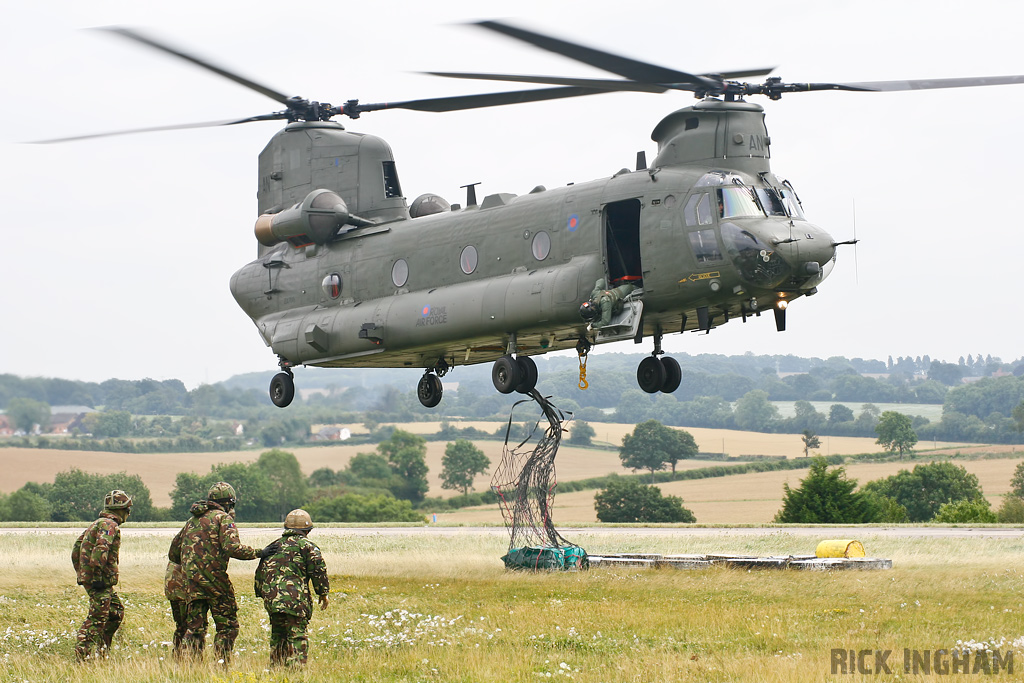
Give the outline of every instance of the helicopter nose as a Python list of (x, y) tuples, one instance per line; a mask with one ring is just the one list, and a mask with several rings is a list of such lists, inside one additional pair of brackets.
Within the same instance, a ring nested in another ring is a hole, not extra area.
[(798, 287), (802, 290), (811, 290), (825, 279), (831, 271), (835, 257), (835, 244), (830, 235), (818, 226), (809, 223), (805, 223), (799, 226), (799, 232), (794, 231), (784, 237), (773, 239), (773, 244), (785, 254), (786, 258), (793, 266), (794, 278), (801, 281)]

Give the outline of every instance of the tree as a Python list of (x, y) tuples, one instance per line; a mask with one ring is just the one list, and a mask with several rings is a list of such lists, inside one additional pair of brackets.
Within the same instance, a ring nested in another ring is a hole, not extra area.
[(138, 475), (129, 475), (124, 472), (104, 475), (86, 473), (76, 468), (55, 475), (54, 483), (45, 490), (51, 509), (51, 517), (53, 521), (90, 521), (96, 518), (103, 507), (104, 496), (112, 490), (119, 489), (128, 493), (133, 498), (132, 521), (147, 521), (153, 519), (153, 509), (151, 496), (148, 488)]
[(874, 509), (865, 495), (855, 491), (858, 482), (847, 478), (843, 467), (835, 467), (831, 471), (825, 458), (815, 458), (807, 475), (796, 489), (791, 489), (787, 483), (783, 484), (784, 494), (783, 505), (774, 518), (777, 523), (828, 523), (855, 524), (873, 521)]
[(978, 499), (983, 495), (976, 476), (967, 472), (964, 467), (948, 462), (935, 462), (915, 466), (912, 471), (901, 470), (895, 475), (882, 479), (871, 481), (864, 485), (863, 491), (885, 496), (895, 500), (906, 508), (909, 521), (914, 523), (930, 521), (934, 518), (943, 503)]
[(992, 511), (989, 501), (984, 498), (970, 500), (962, 500), (942, 504), (933, 520), (938, 523), (994, 523), (998, 521), (996, 513)]
[(692, 512), (684, 507), (682, 499), (675, 496), (664, 497), (659, 488), (642, 484), (634, 479), (613, 479), (607, 486), (595, 495), (595, 508), (599, 521), (609, 523), (669, 523), (674, 522), (691, 523), (697, 521)]
[(911, 417), (895, 411), (884, 411), (880, 417), (879, 422), (874, 429), (878, 435), (877, 443), (883, 446), (889, 452), (898, 452), (901, 460), (905, 452), (912, 450), (914, 445), (919, 441), (912, 425)]
[(830, 406), (828, 420), (828, 424), (831, 426), (845, 422), (853, 422), (855, 418), (853, 410), (847, 406), (840, 404), (834, 404)]
[(571, 444), (588, 446), (592, 444), (592, 439), (596, 436), (596, 432), (592, 426), (587, 422), (578, 419), (572, 428), (568, 441)]
[(737, 400), (734, 412), (734, 417), (737, 427), (743, 430), (752, 431), (770, 431), (773, 425), (778, 419), (778, 409), (770, 402), (768, 393), (762, 390), (754, 390), (745, 394)]
[(255, 464), (266, 476), (270, 483), (271, 489), (271, 497), (275, 502), (279, 520), (283, 521), (288, 512), (305, 504), (308, 493), (308, 487), (297, 458), (292, 453), (277, 449), (272, 449), (261, 454)]
[(426, 440), (422, 437), (396, 429), (389, 440), (379, 443), (376, 450), (386, 458), (392, 470), (401, 480), (393, 490), (396, 497), (416, 502), (421, 501), (429, 488), (426, 475), (429, 470), (425, 460), (426, 452)]
[(127, 436), (132, 430), (132, 416), (128, 411), (113, 410), (107, 411), (90, 413), (85, 416), (82, 421), (84, 429), (95, 437), (100, 438), (117, 438)]
[(27, 522), (50, 521), (52, 516), (50, 503), (47, 498), (35, 492), (22, 488), (8, 495), (3, 502), (0, 519), (7, 521), (22, 521)]
[(820, 438), (810, 430), (805, 429), (802, 434), (801, 438), (804, 446), (805, 457), (809, 457), (809, 451), (814, 448), (819, 448), (821, 444), (820, 442)]
[(1018, 405), (1013, 408), (1011, 415), (1015, 422), (1015, 427), (1018, 432), (1024, 431), (1024, 399)]
[(387, 522), (424, 522), (425, 518), (422, 514), (413, 510), (411, 502), (407, 500), (398, 500), (389, 495), (367, 496), (356, 494), (348, 494), (331, 498), (322, 498), (310, 503), (306, 508), (313, 519), (319, 522), (339, 522), (362, 523)]
[(1024, 523), (1024, 500), (1015, 495), (1006, 495), (1000, 507), (997, 512), (997, 518), (1000, 523), (1019, 524)]
[(37, 424), (42, 431), (49, 425), (51, 416), (50, 406), (46, 403), (29, 398), (16, 397), (11, 399), (7, 404), (6, 413), (15, 428), (28, 434), (32, 432)]
[(1024, 499), (1024, 461), (1021, 461), (1016, 467), (1010, 483), (1011, 487), (1010, 494), (1019, 498)]
[(666, 427), (656, 420), (649, 420), (637, 425), (632, 434), (627, 434), (623, 438), (619, 456), (624, 466), (635, 470), (649, 470), (653, 476), (655, 471), (664, 469), (666, 464), (671, 463), (673, 471), (678, 460), (692, 457), (698, 453), (698, 448), (692, 436), (687, 432)]
[(467, 495), (472, 486), (475, 476), (484, 473), (490, 465), (490, 459), (477, 447), (470, 441), (463, 439), (459, 439), (446, 446), (445, 453), (442, 459), (442, 470), (441, 474), (442, 488), (453, 490), (461, 490), (463, 495)]

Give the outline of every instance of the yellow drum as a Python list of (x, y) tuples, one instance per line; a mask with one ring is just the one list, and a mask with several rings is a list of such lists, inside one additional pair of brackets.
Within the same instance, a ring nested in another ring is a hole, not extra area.
[(862, 543), (856, 540), (824, 540), (817, 545), (815, 553), (816, 557), (821, 558), (846, 558), (865, 557), (866, 553)]

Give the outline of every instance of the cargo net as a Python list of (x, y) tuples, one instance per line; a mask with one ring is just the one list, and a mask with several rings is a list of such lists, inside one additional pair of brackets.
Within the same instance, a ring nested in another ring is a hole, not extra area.
[(537, 421), (517, 446), (510, 446), (514, 414), (517, 407), (529, 400), (525, 399), (514, 404), (510, 416), (501, 460), (492, 477), (491, 488), (498, 498), (506, 526), (510, 534), (510, 551), (533, 546), (546, 548), (577, 547), (562, 537), (554, 527), (551, 513), (556, 485), (554, 461), (563, 431), (563, 424), (568, 421), (564, 413), (533, 389), (529, 395), (539, 405), (549, 425), (540, 436), (541, 420)]

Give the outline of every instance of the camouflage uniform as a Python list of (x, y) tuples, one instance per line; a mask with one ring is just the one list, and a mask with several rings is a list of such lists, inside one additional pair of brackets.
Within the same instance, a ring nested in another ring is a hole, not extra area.
[(120, 524), (124, 522), (130, 512), (131, 498), (122, 491), (114, 491), (106, 496), (104, 512), (79, 536), (74, 545), (71, 558), (77, 577), (77, 583), (84, 587), (89, 599), (88, 614), (77, 634), (76, 657), (80, 662), (92, 656), (106, 656), (113, 637), (122, 623), (124, 615), (123, 605), (113, 587), (118, 584), (119, 572)]
[(313, 605), (309, 584), (313, 583), (313, 589), (321, 599), (321, 606), (326, 607), (329, 584), (325, 562), (317, 545), (305, 537), (309, 530), (288, 528), (281, 537), (279, 550), (261, 560), (256, 572), (254, 585), (257, 598), (262, 596), (271, 626), (271, 664), (305, 664), (308, 656), (308, 640), (306, 629), (312, 615)]
[(249, 560), (257, 558), (258, 550), (240, 543), (237, 527), (232, 518), (221, 505), (211, 500), (194, 502), (190, 510), (192, 517), (173, 539), (167, 557), (172, 562), (181, 565), (186, 580), (185, 591), (187, 599), (186, 617), (186, 629), (182, 642), (184, 651), (200, 656), (204, 648), (207, 625), (207, 613), (211, 613), (216, 626), (216, 633), (214, 645), (217, 656), (227, 662), (239, 631), (238, 608), (233, 587), (227, 572), (230, 558)]
[(623, 307), (623, 300), (635, 289), (634, 285), (627, 283), (611, 289), (606, 289), (605, 279), (598, 279), (590, 298), (590, 305), (599, 311), (600, 318), (593, 323), (593, 327), (603, 327), (609, 325), (614, 314), (620, 312)]
[(171, 613), (175, 624), (175, 630), (173, 636), (173, 654), (179, 657), (182, 653), (182, 645), (187, 626), (186, 617), (187, 600), (186, 585), (187, 580), (180, 564), (169, 561), (165, 573), (165, 580), (164, 593), (170, 604)]

